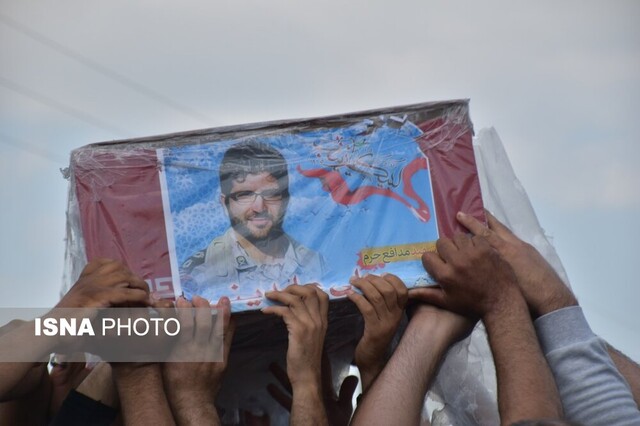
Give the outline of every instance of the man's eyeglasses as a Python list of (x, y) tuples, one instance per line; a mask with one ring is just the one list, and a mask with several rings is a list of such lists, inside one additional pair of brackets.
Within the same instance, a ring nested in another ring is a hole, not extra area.
[(265, 190), (260, 192), (248, 191), (240, 191), (228, 194), (228, 197), (237, 202), (241, 204), (251, 204), (256, 200), (257, 196), (261, 196), (265, 203), (273, 203), (281, 201), (283, 198), (283, 192), (279, 189), (272, 189), (270, 190)]

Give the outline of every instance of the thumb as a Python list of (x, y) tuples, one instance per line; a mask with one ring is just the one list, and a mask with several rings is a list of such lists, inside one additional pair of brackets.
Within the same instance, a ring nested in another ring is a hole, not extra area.
[(447, 309), (446, 295), (442, 289), (438, 287), (421, 287), (417, 288), (413, 288), (409, 290), (409, 298), (415, 300), (419, 300), (426, 303), (440, 308)]

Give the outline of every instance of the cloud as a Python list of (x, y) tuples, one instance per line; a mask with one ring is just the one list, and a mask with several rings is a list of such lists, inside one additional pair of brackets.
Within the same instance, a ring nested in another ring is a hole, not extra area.
[[(534, 203), (549, 205), (546, 227), (558, 226), (558, 217), (596, 207), (608, 209), (638, 209), (640, 196), (638, 192), (640, 147), (637, 143), (637, 113), (640, 109), (640, 1), (500, 2), (447, 2), (359, 0), (344, 2), (334, 0), (312, 3), (281, 0), (221, 2), (194, 0), (188, 6), (171, 0), (141, 1), (112, 0), (97, 7), (89, 2), (62, 0), (54, 2), (6, 2), (1, 11), (56, 41), (211, 118), (211, 122), (204, 124), (92, 70), (0, 24), (0, 60), (3, 77), (126, 130), (125, 137), (146, 136), (220, 125), (331, 114), (431, 100), (471, 97), (471, 115), (477, 129), (494, 125), (501, 136), (515, 170)], [(38, 225), (37, 240), (22, 244), (32, 224), (43, 213), (53, 218), (49, 228), (64, 229), (64, 206), (52, 207), (51, 198), (66, 199), (66, 182), (59, 177), (58, 164), (48, 166), (2, 145), (2, 200), (11, 206), (0, 213), (2, 223), (9, 224), (5, 241), (16, 242), (7, 247), (3, 263), (18, 271), (1, 282), (42, 282), (52, 275), (57, 287), (58, 269), (33, 268), (33, 246), (43, 247), (49, 259), (62, 259), (63, 244), (59, 234)], [(67, 154), (71, 148), (120, 136), (0, 87), (0, 126), (6, 134)], [(292, 200), (289, 214), (302, 215), (325, 201), (321, 198)], [(589, 233), (571, 235), (580, 246), (592, 247)], [(193, 209), (202, 226), (213, 226), (205, 218), (206, 205)], [(588, 283), (593, 262), (576, 263)], [(628, 270), (615, 268), (616, 275), (636, 276), (631, 262)], [(12, 288), (7, 297), (23, 297)], [(612, 240), (628, 238), (623, 232)]]

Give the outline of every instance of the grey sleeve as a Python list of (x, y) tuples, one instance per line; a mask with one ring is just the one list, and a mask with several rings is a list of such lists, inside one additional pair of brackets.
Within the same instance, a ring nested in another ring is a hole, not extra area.
[(538, 318), (534, 323), (543, 352), (552, 371), (561, 397), (566, 419), (583, 425), (640, 425), (640, 412), (633, 398), (628, 384), (616, 368), (607, 351), (604, 341), (592, 332), (580, 307), (574, 306), (555, 311)]

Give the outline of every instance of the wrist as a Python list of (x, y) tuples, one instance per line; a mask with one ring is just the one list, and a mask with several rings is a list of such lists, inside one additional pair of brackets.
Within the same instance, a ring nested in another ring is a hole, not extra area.
[(433, 312), (429, 310), (422, 310), (415, 313), (408, 325), (405, 334), (409, 333), (409, 336), (413, 336), (418, 344), (430, 345), (434, 347), (440, 347), (447, 348), (456, 341), (459, 333), (457, 329), (458, 325), (456, 320), (462, 318), (451, 312)]
[(202, 424), (203, 419), (207, 419), (207, 421), (213, 421), (219, 417), (214, 403), (216, 399), (203, 389), (197, 389), (183, 388), (179, 390), (165, 384), (164, 388), (168, 403), (170, 407), (177, 424), (186, 426)]
[(527, 304), (521, 293), (516, 289), (507, 291), (505, 295), (480, 317), (488, 330), (497, 324), (502, 324), (511, 318), (521, 316), (525, 316), (529, 319), (529, 312)]
[(165, 387), (165, 391), (170, 405), (174, 410), (182, 412), (190, 410), (200, 410), (211, 409), (215, 410), (215, 398), (206, 391), (200, 391), (183, 389), (179, 391), (176, 389), (172, 389), (169, 387)]
[(164, 397), (162, 390), (163, 384), (159, 364), (114, 363), (111, 363), (113, 378), (121, 406), (130, 408), (139, 403), (141, 399), (157, 398), (158, 392)]
[(220, 387), (220, 383), (209, 383), (208, 385), (204, 383), (196, 383), (192, 380), (188, 381), (183, 380), (177, 381), (167, 380), (165, 375), (164, 380), (164, 388), (167, 396), (173, 405), (175, 404), (181, 407), (212, 403), (215, 401)]
[(320, 389), (322, 381), (321, 378), (320, 366), (317, 368), (307, 368), (301, 369), (299, 368), (295, 370), (295, 374), (289, 374), (292, 370), (288, 368), (287, 373), (288, 371), (288, 376), (292, 389), (298, 388), (302, 391), (306, 391), (310, 389)]
[(361, 375), (367, 374), (376, 377), (386, 364), (384, 359), (377, 361), (363, 362), (359, 362), (356, 358), (356, 365)]
[(362, 392), (365, 393), (371, 385), (384, 369), (386, 363), (383, 359), (379, 361), (371, 362), (360, 362), (356, 358), (356, 365), (358, 369), (360, 376), (360, 380), (362, 388)]
[(435, 316), (428, 318), (414, 316), (406, 329), (401, 342), (411, 342), (410, 345), (415, 349), (416, 353), (426, 354), (429, 353), (431, 358), (438, 359), (443, 355), (454, 342), (453, 334), (450, 330), (446, 322)]
[(559, 291), (547, 297), (541, 302), (536, 305), (531, 307), (531, 315), (534, 320), (544, 315), (558, 310), (564, 308), (572, 306), (578, 306), (579, 304), (576, 298), (568, 288), (565, 288), (561, 291)]
[(359, 351), (356, 347), (355, 360), (356, 365), (360, 371), (374, 371), (383, 368), (387, 360), (386, 351)]
[(158, 364), (125, 363), (111, 363), (113, 377), (118, 387), (132, 385), (142, 382), (150, 377), (161, 377), (160, 368)]
[(310, 401), (322, 401), (322, 395), (321, 384), (320, 380), (306, 380), (302, 381), (297, 381), (296, 384), (292, 383), (292, 394), (294, 399), (302, 399)]

